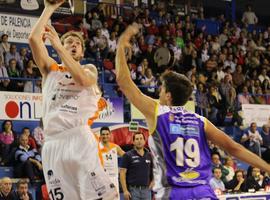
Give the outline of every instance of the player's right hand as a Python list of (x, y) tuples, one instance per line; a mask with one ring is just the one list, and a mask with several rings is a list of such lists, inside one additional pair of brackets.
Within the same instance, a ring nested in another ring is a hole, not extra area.
[(131, 193), (130, 195), (129, 191), (125, 191), (127, 192), (124, 192), (124, 200), (131, 200)]

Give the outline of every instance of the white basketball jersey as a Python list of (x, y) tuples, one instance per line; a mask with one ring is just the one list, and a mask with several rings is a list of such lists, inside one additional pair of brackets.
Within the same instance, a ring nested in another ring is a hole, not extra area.
[(43, 116), (44, 130), (45, 134), (51, 136), (69, 129), (80, 126), (87, 125), (88, 123), (88, 119), (94, 116), (98, 109), (98, 101), (100, 98), (100, 91), (96, 85), (90, 87), (86, 87), (82, 86), (75, 82), (70, 73), (68, 72), (66, 67), (60, 66), (54, 63), (51, 67), (50, 72), (47, 76), (43, 83)]

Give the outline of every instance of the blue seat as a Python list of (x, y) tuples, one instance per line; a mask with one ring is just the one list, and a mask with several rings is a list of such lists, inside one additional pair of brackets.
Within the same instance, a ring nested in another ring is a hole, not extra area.
[(12, 167), (0, 167), (0, 178), (5, 177), (15, 178), (14, 177), (14, 168)]

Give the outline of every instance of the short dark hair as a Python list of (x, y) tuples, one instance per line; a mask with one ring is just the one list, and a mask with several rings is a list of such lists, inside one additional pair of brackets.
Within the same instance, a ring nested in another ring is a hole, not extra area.
[(133, 142), (135, 140), (135, 136), (138, 135), (143, 135), (144, 140), (146, 140), (145, 135), (141, 132), (135, 132), (133, 135)]
[(102, 128), (101, 126), (100, 133), (101, 134), (103, 133), (101, 132), (105, 130), (110, 132), (110, 131), (109, 127), (105, 126), (103, 126)]
[(170, 71), (166, 71), (161, 75), (161, 79), (164, 84), (164, 85), (166, 92), (170, 92), (171, 93), (172, 101), (172, 105), (175, 106), (183, 106), (187, 102), (191, 95), (193, 90), (192, 85), (190, 81), (185, 75), (177, 73), (177, 72)]
[(28, 181), (23, 179), (20, 179), (17, 183), (17, 188), (21, 187), (20, 186), (20, 185), (24, 185), (27, 184), (28, 186)]

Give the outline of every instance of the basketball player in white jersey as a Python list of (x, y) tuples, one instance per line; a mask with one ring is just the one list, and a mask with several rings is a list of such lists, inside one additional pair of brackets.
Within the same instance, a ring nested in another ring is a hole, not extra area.
[[(56, 4), (51, 4), (44, 0), (45, 7), (42, 14), (30, 34), (29, 38), (29, 42), (33, 55), (35, 61), (43, 77), (42, 83), (43, 85), (43, 119), (44, 125), (45, 141), (42, 152), (43, 170), (50, 197), (50, 199), (67, 200), (84, 200), (105, 199), (112, 200), (117, 199), (117, 192), (114, 185), (104, 171), (98, 156), (98, 144), (88, 124), (88, 119), (94, 116), (98, 108), (98, 101), (102, 95), (97, 85), (97, 71), (94, 65), (87, 65), (81, 66), (80, 61), (84, 55), (84, 42), (80, 34), (76, 32), (69, 32), (63, 35), (60, 41), (57, 33), (52, 26), (47, 25), (50, 18), (53, 13), (65, 0), (59, 0)], [(62, 64), (58, 65), (55, 60), (49, 57), (48, 53), (43, 41), (48, 39), (55, 50), (61, 59)]]
[[(113, 183), (116, 187), (118, 191), (118, 195), (119, 193), (119, 183), (118, 179), (119, 175), (118, 164), (118, 156), (122, 157), (125, 153), (121, 148), (121, 147), (114, 143), (110, 142), (110, 138), (111, 134), (110, 129), (107, 127), (102, 127), (100, 130), (100, 137), (99, 148), (100, 158), (102, 162), (105, 171), (109, 176)], [(120, 195), (119, 198), (120, 200)]]

